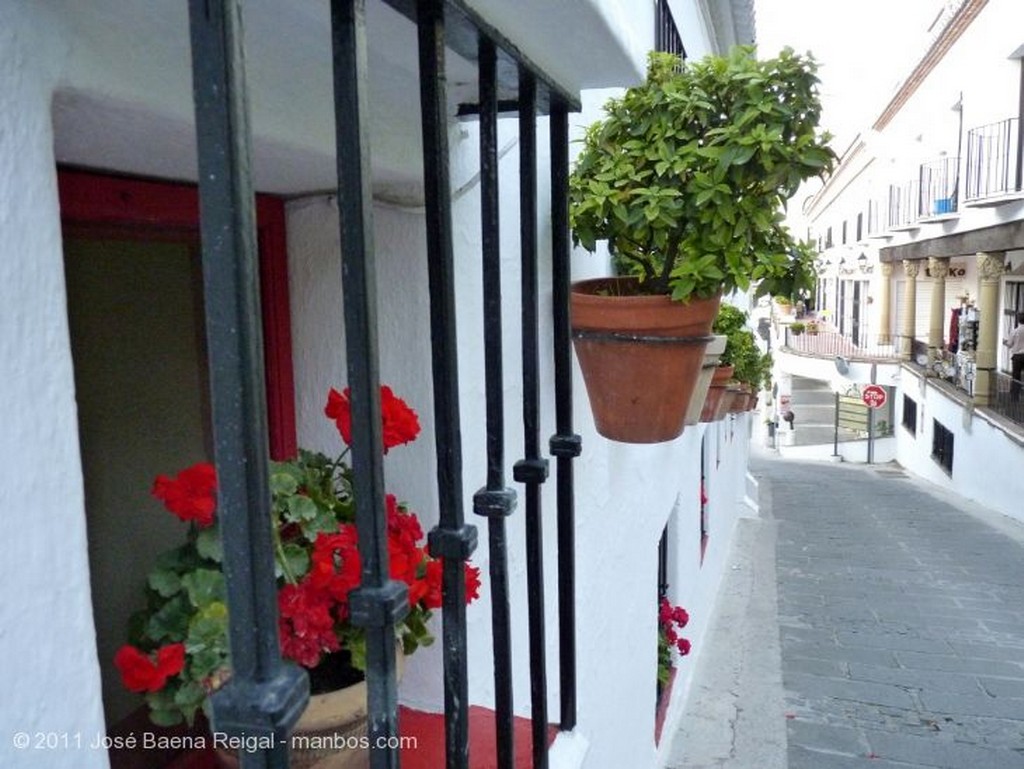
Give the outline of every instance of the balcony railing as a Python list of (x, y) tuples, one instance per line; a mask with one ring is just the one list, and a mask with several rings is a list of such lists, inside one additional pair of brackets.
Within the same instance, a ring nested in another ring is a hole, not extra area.
[(866, 212), (866, 237), (871, 238), (886, 237), (887, 219), (887, 213), (886, 202), (881, 199), (873, 199), (868, 201)]
[(919, 218), (938, 217), (955, 213), (958, 207), (959, 177), (959, 157), (944, 157), (938, 160), (921, 165), (919, 175), (919, 195), (918, 214)]
[(801, 333), (794, 333), (790, 326), (785, 327), (783, 338), (783, 345), (788, 351), (803, 355), (825, 358), (843, 357), (847, 360), (886, 360), (899, 358), (899, 336), (857, 333), (856, 340), (852, 334), (842, 334), (836, 328), (819, 323), (817, 333), (809, 333), (806, 329)]
[(915, 226), (919, 215), (919, 181), (910, 181), (900, 185), (890, 185), (888, 199), (888, 210), (887, 225), (889, 230), (907, 229)]
[(1022, 183), (1019, 122), (1016, 117), (972, 129), (967, 133), (967, 160), (965, 200), (978, 200), (1021, 191)]
[(992, 372), (990, 376), (989, 399), (988, 409), (1018, 425), (1024, 426), (1024, 388), (1019, 383), (1015, 383), (1009, 375), (1001, 372)]
[[(429, 552), (444, 559), (442, 632), (446, 768), (461, 769), (485, 764), (510, 769), (515, 766), (512, 640), (506, 518), (515, 511), (517, 494), (505, 486), (503, 358), (521, 370), (524, 457), (513, 466), (513, 481), (524, 485), (532, 767), (548, 767), (546, 627), (542, 493), (549, 462), (543, 455), (539, 414), (541, 376), (538, 116), (548, 115), (552, 285), (554, 392), (557, 432), (547, 444), (557, 463), (555, 499), (557, 515), (560, 727), (569, 732), (576, 724), (573, 461), (582, 447), (572, 428), (572, 365), (568, 307), (570, 248), (568, 220), (569, 112), (579, 110), (579, 100), (519, 54), (518, 48), (458, 0), (387, 0), (388, 5), (411, 19), (417, 29), (427, 263), (439, 524), (429, 533)], [(234, 676), (212, 699), (214, 731), (259, 742), (242, 756), (241, 766), (282, 769), (288, 765), (288, 733), (309, 698), (307, 676), (279, 659), (272, 543), (267, 525), (269, 501), (259, 306), (241, 5), (237, 0), (189, 0), (193, 75), (197, 122), (203, 263), (213, 427)], [(406, 585), (389, 577), (380, 423), (376, 282), (370, 173), (365, 2), (334, 0), (331, 4), (336, 149), (347, 368), (351, 392), (353, 434), (352, 461), (362, 581), (351, 595), (352, 623), (365, 628), (369, 767), (383, 769), (399, 766), (395, 626), (409, 606)], [(479, 64), (479, 92), (483, 300), (487, 308), (501, 304), (497, 128), (499, 92), (515, 96), (519, 122), (521, 356), (503, 356), (500, 312), (488, 312), (484, 334), (487, 421), (486, 430), (487, 484), (473, 495), (473, 512), (487, 519), (494, 659), (495, 739), (491, 755), (470, 757), (467, 634), (464, 563), (477, 546), (477, 532), (464, 515), (455, 284), (445, 62), (448, 51)]]
[(684, 60), (686, 55), (681, 36), (675, 21), (667, 0), (656, 0), (655, 7), (655, 49), (660, 52), (674, 53)]

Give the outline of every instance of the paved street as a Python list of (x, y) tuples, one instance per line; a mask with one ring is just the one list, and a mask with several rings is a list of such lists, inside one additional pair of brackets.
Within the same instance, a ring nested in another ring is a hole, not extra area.
[[(672, 768), (723, 767), (750, 769), (782, 765), (792, 769), (1024, 769), (1024, 527), (906, 476), (899, 469), (763, 458), (754, 459), (751, 470), (760, 481), (762, 519), (740, 521), (733, 567), (719, 600), (719, 610), (736, 614), (745, 608), (764, 619), (766, 602), (776, 598), (757, 583), (775, 575), (781, 693), (770, 660), (756, 674), (735, 672), (735, 659), (752, 662), (751, 649), (733, 650), (732, 660), (712, 659), (697, 672), (690, 711), (673, 747)], [(731, 709), (725, 737), (700, 719), (724, 684)], [(738, 635), (735, 617), (712, 628), (708, 644), (728, 643), (727, 635)], [(757, 554), (766, 540), (775, 542), (774, 553)], [(760, 747), (745, 734), (767, 735)], [(779, 735), (778, 722), (785, 722), (785, 740)]]

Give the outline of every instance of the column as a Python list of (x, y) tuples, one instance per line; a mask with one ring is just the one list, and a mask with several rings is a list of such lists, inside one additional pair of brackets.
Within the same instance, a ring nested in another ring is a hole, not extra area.
[[(949, 258), (928, 257), (928, 269), (932, 282), (931, 302), (930, 307), (928, 341), (928, 350), (929, 364), (932, 364), (941, 357), (944, 339), (943, 326), (945, 311), (945, 291), (946, 279), (949, 273)], [(934, 370), (930, 366), (929, 373)]]
[(879, 289), (879, 344), (887, 345), (892, 343), (891, 324), (891, 303), (892, 291), (891, 280), (894, 265), (890, 262), (880, 264), (881, 278)]
[(912, 356), (913, 342), (916, 331), (915, 327), (916, 307), (916, 281), (920, 268), (920, 261), (904, 259), (902, 262), (906, 279), (904, 290), (904, 298), (900, 323), (900, 357), (905, 360), (910, 360)]
[(978, 252), (977, 257), (979, 280), (979, 297), (978, 301), (979, 329), (976, 353), (976, 377), (974, 385), (974, 403), (979, 406), (988, 405), (993, 370), (996, 368), (998, 335), (999, 283), (1004, 270), (1005, 252)]

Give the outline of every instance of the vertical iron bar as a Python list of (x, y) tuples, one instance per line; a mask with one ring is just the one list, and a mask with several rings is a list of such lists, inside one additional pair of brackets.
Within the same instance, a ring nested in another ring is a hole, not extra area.
[(462, 499), (462, 475), (453, 254), (451, 230), (451, 208), (445, 75), (444, 0), (420, 0), (417, 17), (426, 214), (428, 272), (433, 373), (435, 437), (440, 514), (439, 526), (429, 533), (429, 552), (443, 559), (443, 648), (445, 688), (446, 766), (450, 769), (469, 769), (467, 652), (464, 563), (476, 546), (476, 528), (464, 522)]
[(399, 754), (393, 738), (398, 735), (395, 626), (408, 610), (408, 590), (402, 582), (390, 580), (383, 478), (376, 307), (376, 290), (369, 164), (365, 18), (365, 0), (334, 0), (331, 4), (338, 197), (347, 363), (352, 417), (352, 463), (358, 542), (362, 568), (360, 587), (351, 594), (350, 603), (353, 623), (365, 628), (367, 641), (368, 731), (370, 745), (390, 745), (383, 749), (370, 748), (370, 764), (373, 769), (392, 769), (399, 766)]
[(658, 599), (666, 598), (669, 586), (668, 579), (668, 526), (666, 525), (659, 539), (658, 548)]
[(481, 197), (487, 444), (487, 486), (474, 495), (474, 513), (488, 517), (489, 550), (494, 666), (497, 769), (513, 769), (514, 763), (513, 698), (511, 632), (507, 545), (505, 519), (515, 508), (515, 492), (505, 487), (504, 458), (504, 426), (502, 328), (502, 301), (500, 247), (497, 130), (498, 114), (496, 52), (494, 43), (481, 34), (479, 46)]
[(547, 702), (543, 534), (540, 486), (548, 475), (548, 463), (540, 455), (539, 416), (539, 359), (537, 261), (536, 81), (528, 71), (520, 66), (519, 77), (520, 208), (522, 324), (524, 458), (514, 466), (514, 480), (526, 484), (526, 532), (533, 764), (535, 769), (547, 768)]
[(271, 747), (242, 753), (241, 764), (245, 769), (287, 767), (289, 733), (308, 699), (308, 678), (295, 666), (281, 662), (278, 642), (276, 588), (270, 518), (266, 414), (253, 189), (249, 172), (249, 133), (240, 9), (237, 0), (190, 0), (189, 9), (198, 149), (203, 277), (220, 528), (225, 547), (223, 560), (226, 582), (233, 678), (213, 696), (213, 730), (234, 736), (245, 735), (272, 739)]
[(1015, 165), (1015, 191), (1021, 191), (1024, 180), (1024, 58), (1020, 58), (1020, 73), (1017, 136), (1017, 161)]
[(564, 103), (557, 101), (552, 104), (549, 121), (551, 195), (553, 328), (556, 435), (550, 439), (550, 452), (556, 457), (558, 572), (560, 699), (560, 728), (568, 732), (576, 726), (576, 662), (574, 458), (581, 454), (581, 439), (573, 430), (572, 354), (569, 303), (571, 273), (568, 210), (569, 145), (568, 111)]

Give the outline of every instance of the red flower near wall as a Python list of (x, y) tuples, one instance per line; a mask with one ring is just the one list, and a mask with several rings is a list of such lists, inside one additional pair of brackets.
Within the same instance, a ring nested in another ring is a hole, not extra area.
[(114, 662), (121, 675), (125, 687), (134, 692), (154, 692), (163, 688), (169, 677), (176, 675), (183, 669), (185, 660), (185, 644), (175, 643), (162, 647), (156, 651), (156, 660), (131, 645), (123, 645), (115, 655)]
[(174, 479), (164, 475), (157, 475), (151, 491), (152, 495), (161, 500), (167, 509), (183, 521), (194, 521), (202, 528), (212, 525), (216, 506), (216, 495), (217, 481), (215, 468), (212, 464), (204, 462), (194, 465), (179, 472)]
[[(410, 408), (403, 400), (395, 395), (389, 386), (383, 385), (380, 389), (383, 448), (385, 455), (391, 448), (411, 442), (419, 435), (421, 429), (416, 412)], [(338, 431), (346, 445), (351, 445), (351, 414), (350, 387), (340, 393), (332, 387), (328, 394), (328, 399), (325, 409), (325, 415), (335, 421)]]

